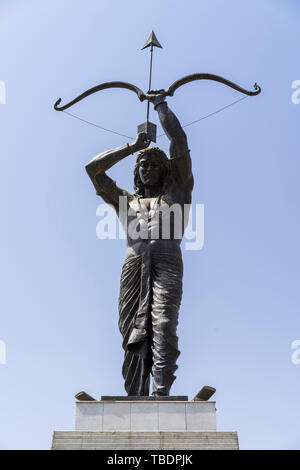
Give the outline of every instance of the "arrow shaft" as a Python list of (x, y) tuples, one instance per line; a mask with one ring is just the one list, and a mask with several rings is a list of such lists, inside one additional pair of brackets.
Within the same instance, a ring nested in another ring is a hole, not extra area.
[[(149, 76), (148, 93), (151, 89), (152, 74), (152, 70), (153, 52), (153, 45), (151, 45), (150, 52), (150, 65)], [(150, 104), (149, 100), (147, 103), (147, 122), (149, 122)]]

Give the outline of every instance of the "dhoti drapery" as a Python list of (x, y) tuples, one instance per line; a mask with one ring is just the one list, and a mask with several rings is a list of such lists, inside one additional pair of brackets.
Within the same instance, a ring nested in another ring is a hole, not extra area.
[(170, 387), (175, 379), (174, 373), (177, 368), (176, 361), (180, 353), (178, 349), (178, 339), (176, 333), (178, 321), (178, 315), (182, 294), (182, 279), (183, 269), (181, 251), (175, 251), (170, 253), (151, 252), (150, 249), (140, 255), (129, 254), (126, 258), (122, 270), (119, 303), (119, 327), (123, 337), (124, 359), (122, 371), (125, 382), (125, 388), (128, 395), (145, 396), (149, 395), (149, 377), (151, 372), (153, 376), (153, 392), (168, 395)]

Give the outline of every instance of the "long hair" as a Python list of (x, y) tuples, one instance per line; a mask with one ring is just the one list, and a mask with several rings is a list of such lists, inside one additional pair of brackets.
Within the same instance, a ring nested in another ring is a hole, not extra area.
[(162, 170), (162, 188), (164, 189), (171, 184), (171, 179), (170, 162), (167, 156), (162, 150), (157, 147), (149, 147), (145, 149), (140, 151), (137, 156), (135, 165), (134, 170), (134, 186), (135, 194), (139, 196), (144, 196), (144, 185), (140, 178), (139, 171), (140, 161), (144, 155), (150, 154), (151, 155), (155, 155), (159, 157), (160, 161), (160, 167)]

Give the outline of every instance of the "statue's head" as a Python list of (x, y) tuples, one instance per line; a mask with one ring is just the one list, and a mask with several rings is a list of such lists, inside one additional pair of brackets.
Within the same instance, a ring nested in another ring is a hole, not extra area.
[(148, 147), (138, 153), (134, 170), (134, 188), (137, 195), (144, 195), (144, 187), (163, 187), (169, 182), (170, 174), (170, 166), (169, 159), (163, 151), (157, 147)]

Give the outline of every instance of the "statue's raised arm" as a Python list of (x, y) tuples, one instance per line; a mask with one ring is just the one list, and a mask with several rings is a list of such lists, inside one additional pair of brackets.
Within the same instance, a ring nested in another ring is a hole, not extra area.
[(95, 188), (98, 195), (102, 197), (104, 201), (112, 205), (119, 213), (119, 196), (127, 195), (127, 191), (117, 186), (115, 181), (110, 178), (106, 173), (107, 170), (123, 159), (132, 154), (149, 146), (150, 141), (147, 139), (147, 135), (143, 133), (140, 133), (134, 142), (111, 150), (106, 151), (95, 156), (85, 167), (88, 174)]
[(186, 135), (178, 119), (168, 106), (167, 102), (165, 100), (165, 95), (157, 91), (150, 91), (146, 96), (147, 100), (153, 103), (154, 108), (157, 112), (162, 126), (166, 134), (170, 141), (170, 156), (173, 175), (178, 185), (184, 189), (188, 189), (192, 190), (193, 186), (193, 179), (191, 161)]

